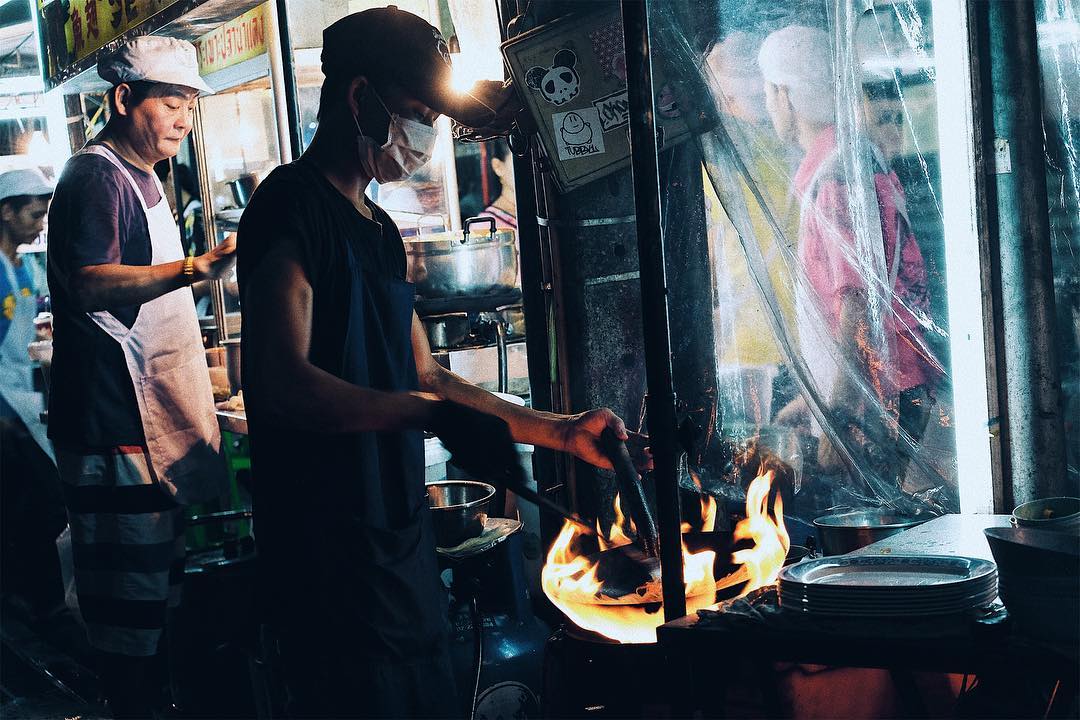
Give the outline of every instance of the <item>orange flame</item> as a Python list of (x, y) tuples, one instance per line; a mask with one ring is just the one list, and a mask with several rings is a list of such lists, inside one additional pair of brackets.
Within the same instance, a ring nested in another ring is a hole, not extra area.
[[(598, 563), (580, 552), (580, 529), (566, 522), (549, 552), (542, 571), (541, 584), (546, 595), (566, 617), (578, 626), (622, 643), (651, 643), (656, 641), (655, 629), (663, 623), (662, 592), (659, 580), (650, 581), (625, 598), (609, 598), (601, 593), (602, 585), (597, 578)], [(688, 612), (693, 613), (714, 603), (717, 590), (750, 580), (743, 594), (774, 581), (784, 561), (789, 542), (782, 520), (782, 505), (778, 497), (775, 505), (776, 521), (768, 514), (767, 505), (773, 474), (769, 473), (752, 482), (747, 493), (747, 517), (736, 526), (735, 539), (754, 539), (755, 547), (733, 553), (733, 560), (744, 566), (718, 582), (714, 575), (715, 552), (710, 549), (691, 554), (683, 541), (682, 549)], [(620, 547), (631, 542), (623, 528), (627, 522), (617, 495), (614, 505), (616, 518), (609, 535), (601, 540), (601, 549)], [(704, 495), (701, 502), (702, 529), (708, 533), (715, 528), (717, 504), (714, 498)], [(683, 532), (689, 531), (690, 523), (684, 523)]]
[(768, 512), (768, 502), (773, 476), (771, 471), (753, 480), (747, 490), (746, 506), (747, 517), (738, 523), (734, 532), (734, 540), (751, 539), (755, 542), (752, 548), (737, 551), (732, 554), (733, 564), (742, 565), (749, 577), (749, 581), (742, 593), (744, 595), (759, 588), (775, 583), (790, 547), (790, 539), (783, 521), (783, 499), (777, 494), (774, 505), (774, 514)]

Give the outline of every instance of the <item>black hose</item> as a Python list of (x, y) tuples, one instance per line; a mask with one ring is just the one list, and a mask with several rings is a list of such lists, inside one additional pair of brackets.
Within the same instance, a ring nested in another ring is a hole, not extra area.
[(472, 599), (470, 607), (476, 642), (475, 663), (476, 667), (474, 687), (469, 716), (471, 720), (475, 717), (476, 707), (478, 698), (483, 656), (483, 631), (482, 618), (478, 606), (478, 601), (475, 595)]

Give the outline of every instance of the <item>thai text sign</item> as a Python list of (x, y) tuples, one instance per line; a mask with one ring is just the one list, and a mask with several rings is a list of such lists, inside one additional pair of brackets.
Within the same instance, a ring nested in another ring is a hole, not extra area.
[(266, 52), (267, 6), (263, 3), (198, 39), (195, 43), (198, 55), (200, 74), (205, 75), (234, 65), (262, 54)]

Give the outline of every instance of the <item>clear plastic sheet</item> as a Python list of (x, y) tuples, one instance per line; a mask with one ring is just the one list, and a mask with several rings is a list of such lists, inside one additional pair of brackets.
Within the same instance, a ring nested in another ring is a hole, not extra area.
[(1069, 471), (1074, 487), (1080, 475), (1080, 318), (1080, 7), (1075, 0), (1040, 0), (1036, 5), (1038, 24), (1038, 48), (1042, 80), (1048, 192), (1056, 307), (1058, 319), (1058, 345), (1067, 437), (1066, 443)]
[(654, 64), (662, 64), (672, 87), (654, 90), (673, 94), (703, 159), (713, 286), (719, 414), (717, 435), (732, 460), (725, 469), (691, 462), (688, 473), (703, 491), (726, 498), (738, 495), (738, 483), (764, 466), (779, 470), (793, 503), (784, 510), (807, 521), (834, 507), (890, 507), (911, 514), (939, 514), (959, 510), (951, 403), (942, 216), (938, 178), (933, 43), (929, 2), (781, 2), (764, 5), (748, 0), (715, 0), (707, 4), (712, 26), (703, 27), (700, 11), (687, 16), (685, 3), (654, 3), (651, 24)]

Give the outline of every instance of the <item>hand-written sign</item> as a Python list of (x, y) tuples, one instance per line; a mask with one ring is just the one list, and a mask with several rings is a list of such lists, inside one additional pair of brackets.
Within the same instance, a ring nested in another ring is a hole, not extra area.
[(593, 101), (592, 105), (597, 110), (603, 131), (607, 132), (628, 125), (629, 116), (628, 95), (627, 90), (624, 89)]
[(200, 74), (205, 75), (237, 64), (241, 62), (265, 53), (267, 49), (266, 40), (267, 21), (266, 16), (266, 4), (254, 8), (198, 39), (195, 43), (198, 56)]

